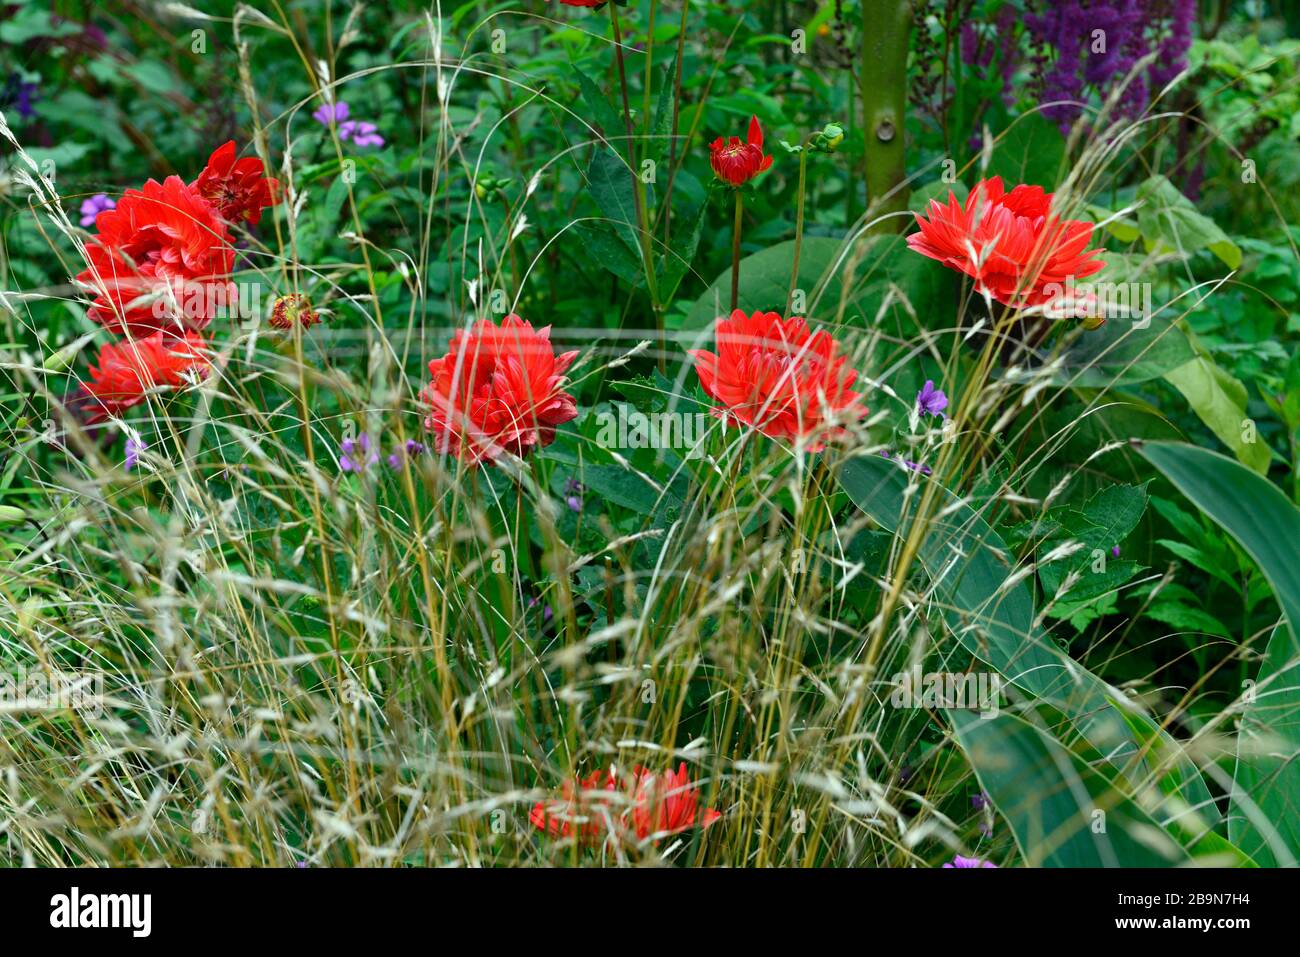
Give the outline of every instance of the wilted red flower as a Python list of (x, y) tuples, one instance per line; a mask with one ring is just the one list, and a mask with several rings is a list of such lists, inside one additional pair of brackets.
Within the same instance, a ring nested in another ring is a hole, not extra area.
[(299, 322), (305, 329), (320, 321), (319, 316), (311, 307), (310, 300), (304, 295), (295, 293), (280, 297), (275, 301), (269, 320), (270, 325), (279, 329), (290, 329)]
[(851, 391), (858, 372), (846, 366), (846, 357), (838, 355), (838, 344), (824, 329), (812, 334), (804, 318), (783, 319), (777, 312), (755, 312), (751, 317), (736, 309), (729, 318), (719, 319), (716, 328), (717, 355), (706, 350), (691, 350), (704, 392), (720, 403), (712, 413), (725, 420), (730, 415), (772, 438), (810, 441), (809, 451), (820, 451), (827, 441), (846, 432), (836, 421), (861, 418), (868, 410), (858, 402), (861, 393)]
[(1052, 195), (1036, 185), (1019, 185), (1006, 194), (1000, 176), (977, 183), (963, 206), (950, 191), (948, 204), (931, 201), (927, 216), (916, 214), (919, 231), (906, 238), (910, 248), (973, 278), (978, 288), (1003, 304), (1015, 307), (1039, 306), (1051, 301), (1063, 291), (1068, 277), (1079, 280), (1100, 271), (1106, 263), (1095, 258), (1102, 250), (1085, 251), (1092, 237), (1093, 224), (1075, 220), (1062, 220), (1051, 212)]
[(232, 139), (213, 152), (205, 168), (192, 184), (199, 193), (212, 204), (220, 215), (229, 222), (245, 221), (251, 225), (259, 224), (263, 208), (275, 205), (279, 202), (279, 180), (266, 177), (261, 159), (255, 156), (236, 159), (236, 144)]
[(530, 822), (539, 829), (558, 837), (569, 837), (575, 834), (586, 840), (593, 840), (607, 833), (618, 839), (629, 839), (634, 835), (639, 842), (674, 835), (695, 827), (706, 828), (722, 817), (715, 809), (699, 807), (698, 792), (682, 762), (676, 772), (669, 770), (659, 774), (639, 766), (621, 780), (613, 769), (595, 772), (577, 782), (565, 782), (562, 800), (537, 803), (530, 813)]
[[(128, 189), (114, 209), (101, 212), (96, 219), (98, 235), (85, 246), (90, 265), (75, 278), (97, 294), (88, 316), (112, 331), (143, 337), (161, 329), (200, 328), (212, 319), (215, 301), (222, 300), (235, 255), (226, 226), (211, 204), (176, 175), (161, 183), (149, 180), (141, 190)], [(204, 291), (219, 284), (217, 296), (193, 294), (195, 290)]]
[(210, 364), (203, 336), (189, 331), (178, 337), (161, 331), (140, 339), (126, 339), (102, 346), (98, 358), (98, 365), (90, 368), (89, 381), (83, 384), (83, 389), (90, 399), (86, 421), (93, 423), (142, 402), (149, 391), (161, 388), (175, 388), (198, 381), (208, 374)]
[(721, 136), (710, 144), (710, 158), (712, 167), (716, 175), (725, 182), (736, 187), (742, 186), (770, 167), (773, 160), (772, 155), (763, 155), (763, 133), (757, 117), (751, 115), (747, 143), (734, 136), (725, 141)]
[(520, 456), (554, 441), (556, 426), (577, 417), (575, 398), (562, 390), (565, 372), (579, 353), (571, 351), (557, 357), (549, 340), (550, 326), (536, 330), (527, 322), (512, 314), (503, 319), (500, 327), (484, 319), (467, 331), (457, 331), (445, 356), (429, 363), (432, 380), (421, 392), (421, 401), (431, 409), (424, 426), (435, 434), (437, 450), (451, 453), (471, 464), (496, 460), (504, 451)]
[(571, 6), (587, 8), (597, 8), (603, 6), (607, 0), (559, 0), (562, 4)]

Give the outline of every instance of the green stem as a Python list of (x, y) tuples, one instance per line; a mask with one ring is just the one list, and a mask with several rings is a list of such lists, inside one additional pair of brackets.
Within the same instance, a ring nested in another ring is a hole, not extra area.
[(733, 232), (732, 261), (731, 302), (730, 309), (734, 312), (738, 307), (738, 297), (743, 206), (743, 194), (739, 188), (733, 190), (735, 197), (735, 212)]
[(620, 85), (627, 139), (627, 156), (632, 180), (634, 204), (638, 235), (646, 278), (647, 290), (655, 317), (660, 347), (659, 364), (661, 372), (666, 369), (666, 345), (663, 310), (658, 300), (657, 281), (647, 219), (644, 186), (638, 171), (634, 146), (634, 136), (630, 113), (629, 94), (622, 48), (622, 37), (616, 4), (608, 3), (614, 39), (616, 62)]
[[(886, 201), (885, 196), (906, 181), (904, 131), (907, 87), (907, 61), (913, 12), (910, 0), (882, 0), (874, 4), (863, 4), (862, 55), (860, 73), (860, 95), (863, 111), (865, 177), (870, 208), (875, 215), (906, 209), (907, 191), (900, 188)], [(897, 232), (904, 222), (900, 216), (881, 228)]]
[(794, 293), (799, 281), (799, 267), (804, 224), (806, 170), (808, 151), (806, 142), (800, 153), (797, 201), (796, 223), (791, 280), (785, 308), (784, 317), (789, 319)]

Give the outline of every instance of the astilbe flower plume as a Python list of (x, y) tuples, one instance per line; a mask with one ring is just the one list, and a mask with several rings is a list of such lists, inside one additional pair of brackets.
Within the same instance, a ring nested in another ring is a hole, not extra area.
[(279, 203), (279, 180), (266, 177), (261, 159), (255, 156), (237, 158), (235, 143), (232, 139), (215, 150), (211, 155), (205, 167), (193, 183), (194, 187), (217, 211), (228, 222), (246, 222), (250, 225), (258, 225), (263, 209)]
[(608, 836), (616, 840), (645, 841), (678, 834), (695, 827), (707, 828), (722, 817), (717, 810), (700, 807), (698, 792), (683, 761), (676, 771), (668, 770), (660, 773), (638, 766), (628, 775), (620, 777), (613, 769), (597, 771), (575, 782), (564, 782), (561, 799), (536, 803), (530, 814), (530, 822), (538, 829), (557, 837), (573, 837), (593, 841)]
[(578, 354), (575, 350), (557, 356), (549, 340), (550, 326), (536, 329), (514, 314), (505, 317), (499, 327), (489, 319), (480, 321), (467, 331), (457, 331), (446, 355), (429, 363), (432, 380), (421, 392), (421, 401), (429, 410), (424, 426), (433, 433), (437, 451), (452, 454), (471, 465), (494, 461), (507, 452), (521, 457), (554, 441), (556, 427), (577, 417), (575, 397), (563, 391), (564, 375)]
[(925, 214), (915, 214), (919, 230), (906, 238), (909, 248), (975, 279), (978, 290), (1007, 305), (1021, 307), (1044, 305), (1063, 293), (1067, 278), (1082, 279), (1104, 268), (1099, 250), (1087, 251), (1094, 227), (1089, 222), (1059, 219), (1051, 210), (1053, 196), (1038, 186), (1022, 184), (1005, 193), (1000, 176), (978, 182), (963, 204), (950, 192), (947, 204), (932, 200)]
[(150, 179), (141, 190), (128, 189), (114, 208), (98, 213), (95, 223), (97, 235), (85, 245), (89, 265), (75, 279), (96, 294), (87, 316), (114, 332), (143, 337), (159, 330), (179, 331), (178, 327), (201, 328), (211, 320), (211, 297), (186, 295), (194, 284), (226, 283), (233, 264), (234, 252), (226, 226), (219, 213), (195, 187), (172, 175), (161, 184)]
[(82, 389), (89, 400), (86, 404), (86, 422), (94, 423), (143, 402), (149, 392), (161, 389), (177, 388), (197, 382), (208, 374), (210, 363), (204, 339), (197, 333), (185, 332), (181, 337), (158, 332), (147, 337), (123, 340), (103, 345)]
[(716, 331), (717, 354), (706, 350), (691, 350), (704, 392), (717, 402), (712, 414), (726, 421), (733, 418), (772, 438), (806, 442), (810, 451), (820, 451), (828, 441), (846, 433), (841, 422), (866, 416), (867, 409), (859, 403), (860, 393), (851, 390), (858, 373), (847, 366), (835, 339), (822, 329), (813, 334), (803, 317), (784, 319), (777, 313), (757, 311), (750, 316), (738, 309), (728, 318), (718, 320)]
[(772, 166), (773, 156), (763, 154), (763, 133), (757, 117), (751, 116), (746, 142), (735, 136), (726, 139), (719, 137), (710, 144), (710, 163), (717, 177), (733, 187), (740, 187)]

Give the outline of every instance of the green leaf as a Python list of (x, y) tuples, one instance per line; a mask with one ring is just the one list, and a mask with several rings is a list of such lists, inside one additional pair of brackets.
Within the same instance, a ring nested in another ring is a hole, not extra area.
[(1300, 657), (1286, 628), (1280, 624), (1272, 633), (1251, 699), (1242, 717), (1238, 743), (1237, 763), (1228, 818), (1229, 837), (1263, 866), (1295, 866), (1300, 856), (1300, 753)]
[(1251, 428), (1248, 432), (1245, 427), (1249, 417), (1246, 412), (1247, 394), (1245, 386), (1205, 355), (1199, 355), (1190, 361), (1165, 373), (1164, 378), (1182, 394), (1198, 417), (1242, 462), (1261, 475), (1267, 472), (1271, 456), (1269, 446)]
[(969, 711), (948, 711), (957, 739), (969, 758), (981, 786), (1009, 825), (1028, 867), (1167, 867), (1190, 862), (1187, 852), (1143, 810), (1117, 790), (1111, 782), (1049, 736), (1018, 717), (1004, 713), (988, 718)]
[(1221, 454), (1189, 444), (1165, 442), (1145, 442), (1138, 446), (1139, 452), (1158, 469), (1197, 507), (1231, 534), (1254, 560), (1269, 583), (1294, 633), (1300, 618), (1300, 563), (1296, 559), (1296, 543), (1300, 541), (1300, 510), (1271, 482)]
[(578, 84), (583, 102), (590, 112), (589, 119), (619, 155), (625, 158), (628, 154), (626, 122), (612, 106), (596, 84), (574, 66), (573, 73)]
[[(1122, 694), (1063, 654), (1037, 626), (1030, 589), (1023, 581), (1004, 587), (1013, 567), (1002, 540), (984, 518), (944, 489), (934, 515), (928, 517), (917, 556), (936, 587), (952, 633), (968, 653), (984, 662), (1017, 687), (1066, 715), (1092, 746), (1120, 770), (1131, 760), (1146, 768), (1144, 744), (1135, 738), (1117, 702), (1133, 707)], [(918, 495), (907, 493), (908, 481), (931, 482), (878, 455), (849, 459), (841, 468), (839, 483), (856, 506), (889, 531), (906, 535), (914, 521)], [(1177, 765), (1186, 806), (1212, 810), (1210, 795), (1196, 767), (1184, 756)], [(1189, 819), (1187, 829), (1201, 834), (1210, 825)], [(1162, 734), (1162, 741), (1175, 748), (1173, 740)]]
[(1065, 151), (1065, 141), (1055, 123), (1036, 113), (1024, 115), (1011, 124), (996, 140), (989, 168), (989, 175), (1000, 175), (1008, 192), (1017, 184), (1041, 185), (1050, 191), (1052, 185), (1060, 180), (1060, 174)]
[(633, 175), (625, 160), (608, 149), (599, 149), (593, 157), (587, 172), (589, 191), (616, 234), (637, 257), (641, 261), (640, 245), (637, 234), (638, 222), (633, 186)]
[(1149, 252), (1170, 251), (1191, 253), (1203, 248), (1210, 250), (1231, 269), (1235, 270), (1241, 265), (1242, 251), (1212, 220), (1197, 211), (1189, 200), (1163, 176), (1157, 175), (1148, 179), (1138, 187), (1137, 198), (1142, 204), (1138, 211), (1138, 224)]

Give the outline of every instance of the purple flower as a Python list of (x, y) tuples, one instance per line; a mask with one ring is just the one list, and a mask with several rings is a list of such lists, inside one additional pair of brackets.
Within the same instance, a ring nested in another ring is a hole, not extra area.
[(363, 433), (355, 439), (345, 439), (340, 445), (340, 454), (338, 460), (340, 470), (344, 472), (364, 473), (372, 465), (379, 461), (379, 454), (377, 450), (372, 450), (372, 444), (368, 434)]
[(11, 103), (20, 117), (24, 119), (30, 119), (36, 114), (32, 102), (40, 92), (37, 83), (22, 80), (18, 73), (13, 73), (8, 77), (3, 92), (0, 92), (0, 106), (6, 106)]
[(583, 505), (583, 499), (582, 497), (586, 490), (584, 485), (573, 478), (569, 478), (566, 482), (564, 490), (566, 503), (571, 510), (575, 512), (581, 512)]
[(137, 431), (130, 430), (127, 434), (123, 466), (125, 470), (129, 471), (135, 468), (139, 463), (139, 456), (148, 448)]
[[(542, 613), (543, 624), (548, 624), (551, 620), (553, 616), (553, 611), (550, 605), (548, 604), (543, 606), (543, 615)], [(540, 603), (540, 599), (534, 596), (529, 601), (527, 605), (527, 609), (532, 609)]]
[[(932, 475), (932, 469), (928, 466), (922, 463), (913, 462), (899, 457), (896, 460), (900, 462), (908, 469), (919, 472), (924, 475)], [(894, 458), (889, 451), (881, 450), (880, 455), (887, 458)]]
[(395, 470), (401, 469), (406, 460), (423, 453), (425, 449), (423, 444), (413, 439), (408, 439), (400, 451), (390, 454), (387, 459), (389, 466)]
[(1112, 555), (1115, 557), (1119, 557), (1121, 553), (1120, 546), (1117, 544), (1112, 547)]
[(960, 855), (955, 855), (952, 861), (943, 864), (942, 869), (988, 868), (997, 869), (997, 865), (992, 862), (972, 857), (964, 857)]
[(982, 791), (970, 797), (972, 806), (975, 810), (983, 810), (989, 803), (988, 795)]
[(378, 134), (376, 125), (368, 122), (347, 120), (339, 125), (339, 138), (343, 140), (351, 139), (355, 146), (383, 146), (385, 142), (382, 136)]
[(346, 101), (340, 100), (333, 104), (325, 102), (311, 114), (321, 125), (328, 126), (334, 123), (341, 123), (347, 119), (349, 114), (349, 107)]
[(94, 227), (98, 213), (116, 208), (116, 202), (103, 193), (98, 193), (84, 200), (80, 207), (80, 225), (84, 227)]
[(917, 403), (919, 410), (932, 416), (942, 416), (943, 411), (948, 405), (948, 400), (944, 392), (936, 388), (932, 380), (926, 380), (922, 389), (917, 394)]

